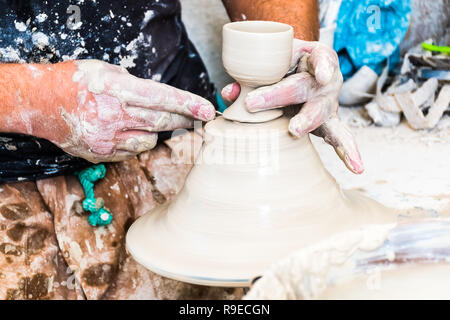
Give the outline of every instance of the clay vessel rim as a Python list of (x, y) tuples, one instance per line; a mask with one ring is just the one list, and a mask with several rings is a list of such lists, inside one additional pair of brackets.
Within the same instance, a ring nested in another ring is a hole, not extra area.
[[(287, 24), (273, 21), (252, 20), (250, 21), (241, 21), (231, 22), (224, 25), (223, 28), (229, 31), (238, 33), (255, 35), (262, 36), (269, 34), (281, 34), (293, 31), (293, 27)], [(252, 30), (242, 30), (241, 28), (247, 25), (251, 26), (264, 25), (268, 26), (270, 25), (275, 26), (280, 28), (280, 30), (272, 31), (264, 31), (260, 30), (256, 31)], [(285, 28), (282, 31), (281, 28)]]

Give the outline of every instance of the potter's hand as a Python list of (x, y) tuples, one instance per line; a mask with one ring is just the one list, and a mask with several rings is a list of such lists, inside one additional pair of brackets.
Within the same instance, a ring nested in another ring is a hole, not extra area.
[(30, 65), (16, 66), (23, 79), (24, 87), (19, 89), (20, 99), (12, 97), (11, 101), (16, 101), (16, 114), (12, 113), (9, 123), (15, 123), (8, 131), (29, 134), (49, 140), (70, 154), (84, 158), (92, 162), (121, 161), (154, 147), (157, 141), (157, 132), (192, 127), (195, 119), (206, 121), (212, 120), (216, 114), (212, 104), (199, 96), (150, 80), (141, 79), (131, 75), (123, 68), (96, 60), (81, 60), (49, 65)]
[(191, 128), (195, 119), (206, 121), (212, 120), (215, 115), (215, 110), (212, 104), (199, 96), (150, 80), (139, 79), (131, 75), (123, 68), (98, 61), (80, 61), (73, 79), (78, 82), (78, 96), (82, 97), (75, 109), (66, 110), (65, 120), (70, 127), (71, 135), (62, 146), (67, 152), (78, 155), (93, 161), (115, 161), (124, 159), (154, 147), (157, 141), (157, 132), (172, 130), (180, 128)]
[[(360, 174), (364, 169), (357, 146), (352, 135), (348, 129), (339, 119), (337, 115), (339, 93), (342, 86), (342, 76), (339, 69), (338, 57), (334, 50), (325, 45), (318, 42), (311, 42), (294, 39), (293, 50), (293, 57), (291, 63), (291, 70), (297, 73), (288, 76), (276, 84), (259, 88), (249, 93), (246, 99), (246, 105), (249, 112), (255, 112), (304, 103), (299, 113), (290, 120), (289, 130), (293, 135), (300, 137), (310, 132), (323, 138), (328, 143), (333, 146), (339, 156), (352, 172)], [(235, 83), (226, 86), (222, 91), (222, 96), (229, 101), (233, 101), (238, 97), (240, 90), (239, 84)]]

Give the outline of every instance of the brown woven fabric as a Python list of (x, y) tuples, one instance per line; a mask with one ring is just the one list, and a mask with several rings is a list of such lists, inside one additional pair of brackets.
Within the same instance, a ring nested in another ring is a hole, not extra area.
[(107, 165), (107, 175), (95, 185), (95, 196), (104, 200), (105, 207), (114, 214), (113, 222), (108, 227), (91, 227), (87, 221), (87, 213), (82, 209), (83, 190), (75, 176), (64, 176), (31, 182), (22, 182), (0, 186), (0, 299), (214, 299), (237, 299), (243, 295), (242, 289), (233, 289), (214, 288), (187, 284), (161, 277), (147, 270), (138, 264), (125, 252), (125, 235), (128, 228), (135, 219), (160, 204), (171, 200), (180, 190), (191, 167), (190, 161), (173, 161), (178, 156), (197, 153), (201, 144), (194, 144), (193, 133), (158, 146), (153, 150), (125, 162)]

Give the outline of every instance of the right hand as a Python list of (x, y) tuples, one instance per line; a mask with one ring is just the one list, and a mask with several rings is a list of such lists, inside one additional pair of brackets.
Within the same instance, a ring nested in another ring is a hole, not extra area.
[[(339, 61), (336, 52), (331, 48), (321, 43), (312, 41), (304, 41), (294, 38), (291, 68), (298, 72), (284, 78), (276, 84), (261, 87), (249, 93), (246, 98), (245, 103), (249, 112), (256, 112), (294, 105), (303, 104), (299, 113), (290, 119), (289, 129), (290, 133), (297, 137), (301, 137), (309, 133), (321, 137), (334, 148), (340, 158), (351, 172), (360, 174), (365, 170), (354, 138), (350, 131), (339, 119), (337, 114), (338, 106), (338, 98), (342, 85), (343, 80), (339, 67)], [(233, 101), (239, 96), (240, 90), (239, 84), (233, 83), (222, 89), (222, 95), (225, 100)]]
[(65, 93), (63, 85), (50, 88), (51, 95), (60, 97), (51, 113), (54, 119), (47, 119), (54, 122), (51, 127), (58, 130), (43, 130), (42, 137), (51, 141), (68, 153), (83, 158), (94, 163), (108, 161), (122, 161), (144, 151), (151, 149), (157, 144), (157, 132), (192, 127), (194, 120), (209, 121), (215, 117), (215, 109), (210, 102), (194, 94), (163, 84), (150, 80), (141, 79), (131, 75), (123, 68), (100, 61), (94, 60), (82, 60), (65, 63), (64, 80), (70, 85)]

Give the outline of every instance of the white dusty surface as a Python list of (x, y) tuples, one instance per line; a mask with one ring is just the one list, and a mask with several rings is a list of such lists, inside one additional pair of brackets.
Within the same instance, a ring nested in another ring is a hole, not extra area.
[(383, 271), (376, 274), (364, 274), (357, 277), (334, 286), (326, 290), (319, 298), (323, 300), (399, 300), (397, 299), (406, 300), (430, 300), (434, 299), (441, 300), (445, 300), (449, 299), (449, 294), (448, 287), (442, 283), (448, 281), (448, 276), (450, 269), (449, 263), (442, 263), (440, 264), (422, 264), (406, 265), (401, 267)]
[[(423, 209), (433, 216), (450, 211), (450, 116), (444, 116), (435, 129), (414, 131), (403, 122), (400, 126), (392, 128), (384, 128), (373, 126), (365, 127), (350, 127), (356, 138), (366, 170), (361, 176), (351, 174), (336, 156), (333, 149), (318, 138), (312, 137), (313, 143), (326, 167), (344, 189), (358, 189), (387, 206), (401, 209), (414, 207)], [(341, 108), (341, 118), (351, 119), (356, 110)]]
[(256, 283), (244, 299), (449, 299), (450, 293), (448, 289), (450, 264), (448, 264), (448, 249), (450, 238), (450, 219), (417, 219), (386, 225), (370, 225), (358, 230), (350, 230), (309, 247), (298, 251), (272, 265)]
[[(348, 230), (342, 234), (336, 235), (315, 245), (296, 252), (274, 264), (265, 272), (261, 280), (257, 281), (245, 298), (246, 299), (312, 299), (317, 297), (327, 289), (335, 279), (339, 279), (344, 274), (352, 274), (356, 264), (352, 261), (355, 253), (362, 251), (371, 251), (380, 248), (389, 236), (394, 224), (386, 225), (372, 225), (363, 229), (355, 230)], [(333, 272), (335, 268), (346, 270), (337, 274)]]

